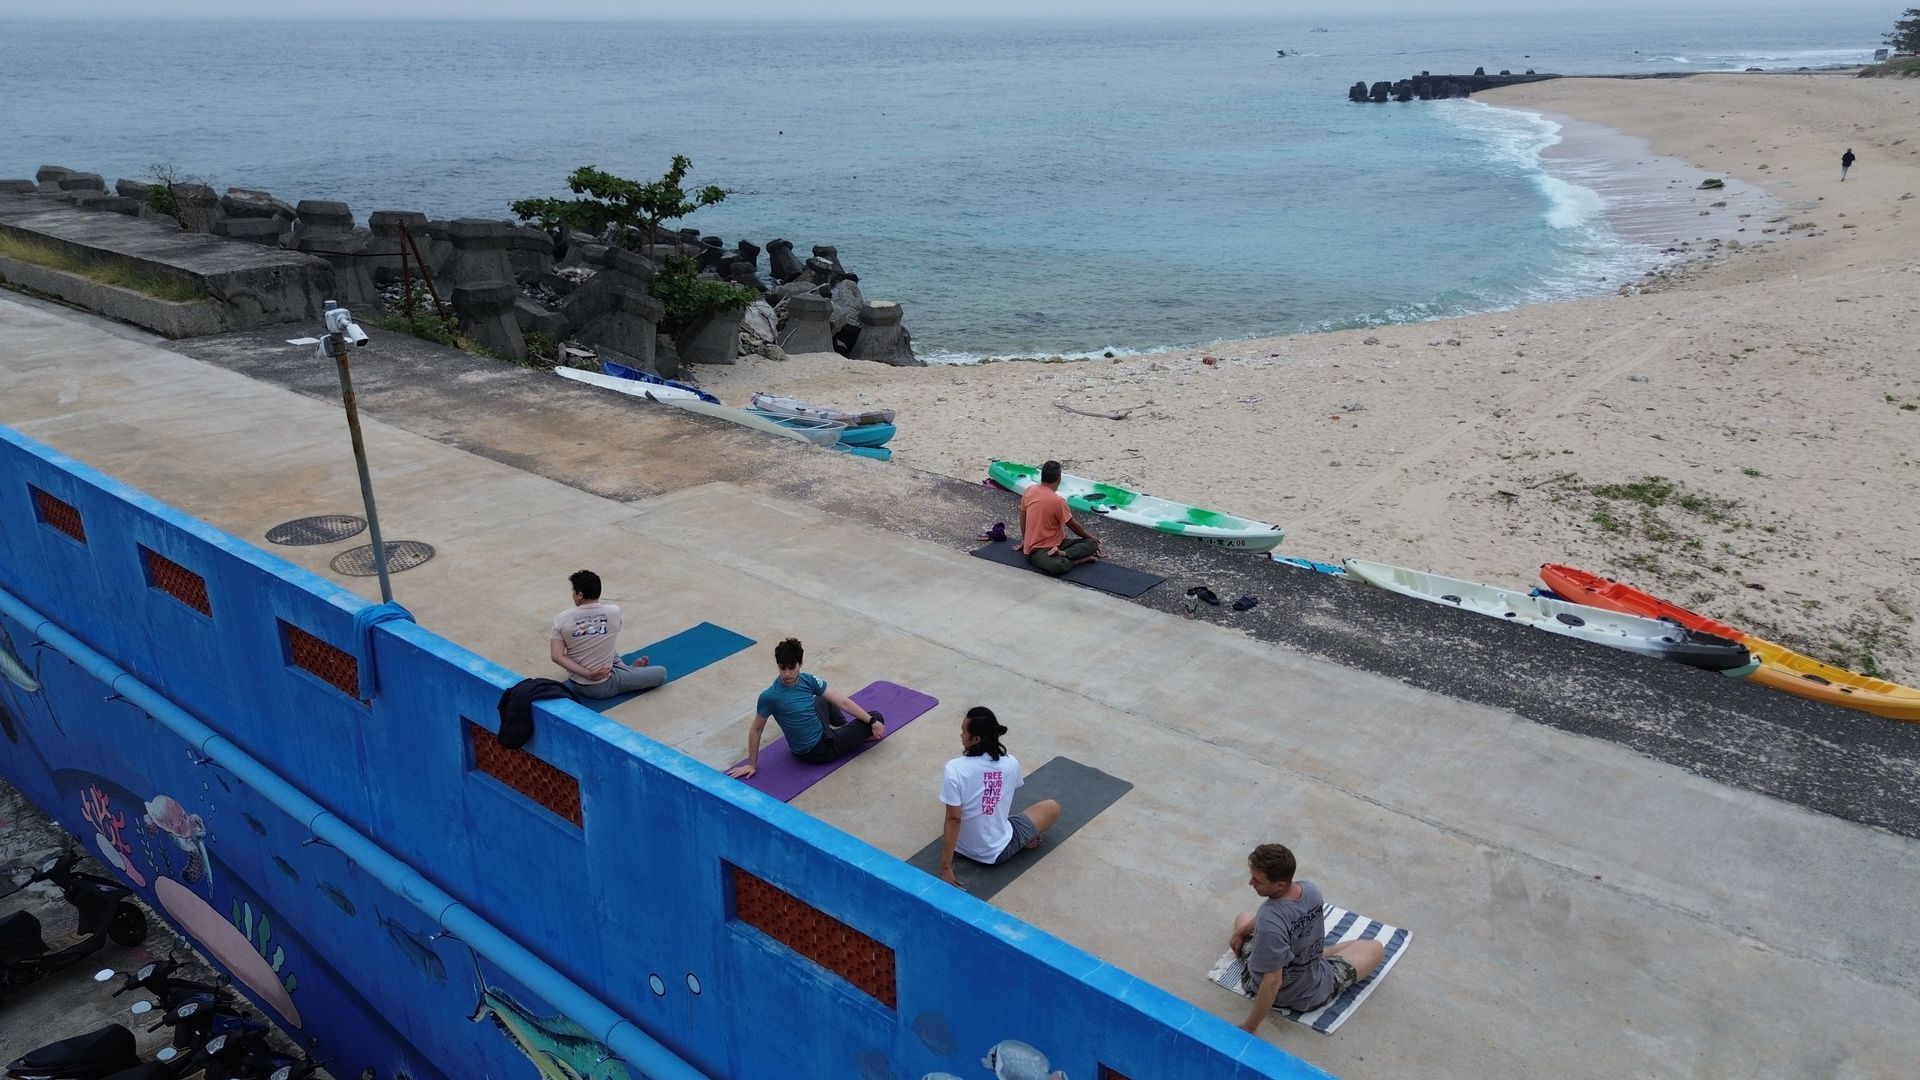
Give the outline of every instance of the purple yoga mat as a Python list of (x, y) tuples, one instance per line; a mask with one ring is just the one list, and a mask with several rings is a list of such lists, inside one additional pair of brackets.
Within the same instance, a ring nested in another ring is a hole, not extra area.
[[(848, 755), (826, 764), (815, 764), (802, 761), (789, 752), (783, 736), (761, 746), (756, 774), (744, 782), (757, 790), (783, 801), (788, 801), (834, 771), (871, 749), (877, 742), (867, 742)], [(882, 713), (887, 730), (880, 741), (890, 737), (908, 723), (935, 707), (939, 699), (891, 682), (877, 681), (851, 695), (852, 700), (868, 711)], [(744, 764), (743, 758), (734, 765)]]

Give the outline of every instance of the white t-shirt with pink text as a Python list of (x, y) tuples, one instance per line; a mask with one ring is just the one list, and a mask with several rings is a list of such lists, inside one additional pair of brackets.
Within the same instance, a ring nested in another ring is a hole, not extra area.
[(1015, 835), (1009, 821), (1014, 793), (1023, 782), (1021, 767), (1012, 755), (1002, 755), (996, 762), (981, 754), (955, 758), (946, 763), (941, 793), (942, 803), (962, 808), (962, 818), (956, 843), (956, 851), (978, 862), (993, 863)]

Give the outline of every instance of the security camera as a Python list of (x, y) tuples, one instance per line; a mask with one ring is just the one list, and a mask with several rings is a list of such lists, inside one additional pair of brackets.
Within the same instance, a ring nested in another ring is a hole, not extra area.
[(329, 335), (343, 335), (347, 342), (357, 347), (363, 347), (369, 343), (369, 337), (354, 321), (350, 311), (337, 305), (334, 301), (326, 301), (324, 313), (325, 326)]

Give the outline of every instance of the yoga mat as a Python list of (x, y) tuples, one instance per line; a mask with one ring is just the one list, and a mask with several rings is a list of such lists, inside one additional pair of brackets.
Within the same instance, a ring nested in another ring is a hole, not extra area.
[[(1326, 904), (1324, 947), (1359, 939), (1378, 939), (1384, 941), (1384, 961), (1374, 974), (1340, 994), (1318, 1009), (1306, 1012), (1280, 1009), (1272, 1010), (1274, 1014), (1304, 1024), (1321, 1033), (1330, 1035), (1351, 1016), (1397, 963), (1410, 939), (1410, 931), (1377, 921), (1331, 904)], [(1246, 963), (1228, 950), (1207, 974), (1211, 981), (1248, 999), (1254, 996), (1242, 990), (1239, 981)]]
[[(624, 655), (622, 659), (630, 663), (642, 655), (649, 656), (649, 666), (663, 666), (669, 674), (670, 683), (756, 644), (754, 640), (709, 622), (703, 623), (655, 643)], [(648, 691), (643, 690), (604, 699), (578, 698), (581, 704), (602, 713)]]
[[(1077, 565), (1059, 579), (1126, 598), (1135, 598), (1163, 582), (1164, 578), (1101, 560), (1091, 563)], [(971, 555), (1000, 564), (1018, 568), (1043, 576), (1049, 576), (1031, 566), (1015, 542), (993, 542), (974, 549)]]
[[(970, 894), (984, 900), (992, 897), (1103, 810), (1112, 805), (1133, 788), (1133, 784), (1065, 757), (1056, 757), (1026, 776), (1015, 796), (1012, 813), (1018, 813), (1035, 803), (1050, 798), (1060, 801), (1062, 808), (1061, 818), (1047, 832), (1040, 848), (1022, 852), (1006, 862), (992, 865), (979, 864), (957, 853), (954, 864), (955, 874)], [(909, 858), (909, 864), (938, 876), (943, 840), (938, 839)]]
[[(877, 745), (877, 741), (865, 743), (845, 756), (825, 764), (804, 762), (789, 752), (783, 736), (776, 734), (772, 741), (761, 745), (757, 770), (754, 776), (744, 781), (754, 789), (787, 802), (833, 772)], [(938, 699), (892, 682), (877, 681), (851, 695), (851, 699), (869, 712), (881, 712), (886, 729), (879, 742), (889, 738), (911, 721), (938, 705)], [(743, 756), (734, 766), (746, 762)], [(779, 730), (770, 724), (770, 730)]]

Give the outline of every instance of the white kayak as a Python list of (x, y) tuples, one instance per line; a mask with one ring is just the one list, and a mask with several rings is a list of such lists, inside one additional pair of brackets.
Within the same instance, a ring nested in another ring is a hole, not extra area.
[(1713, 670), (1734, 668), (1750, 662), (1746, 649), (1733, 641), (1690, 631), (1674, 623), (1579, 604), (1382, 563), (1347, 558), (1344, 565), (1354, 575), (1378, 587), (1407, 596), (1534, 627), (1541, 630), (1647, 656), (1676, 661)]
[(683, 388), (647, 383), (569, 367), (555, 367), (554, 373), (564, 378), (611, 390), (637, 398), (656, 400), (680, 399), (699, 400), (698, 392)]
[(847, 427), (857, 427), (894, 423), (896, 414), (894, 409), (849, 410), (816, 405), (798, 399), (755, 391), (751, 396), (751, 407), (770, 413), (792, 417), (818, 419), (839, 422)]
[[(1161, 499), (1146, 494), (1064, 473), (1058, 491), (1073, 509), (1163, 532), (1185, 536), (1223, 547), (1259, 553), (1270, 552), (1282, 542), (1285, 530), (1275, 525)], [(1006, 490), (1021, 493), (1038, 481), (1039, 469), (1033, 466), (997, 460), (990, 465), (990, 478)]]
[(819, 447), (830, 447), (838, 442), (844, 424), (821, 422), (821, 426), (803, 429), (787, 426), (767, 417), (745, 410), (709, 403), (694, 397), (659, 397), (661, 391), (672, 389), (643, 385), (645, 396), (683, 410), (722, 420), (769, 434)]

